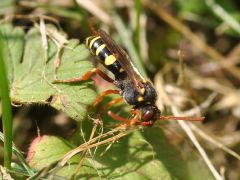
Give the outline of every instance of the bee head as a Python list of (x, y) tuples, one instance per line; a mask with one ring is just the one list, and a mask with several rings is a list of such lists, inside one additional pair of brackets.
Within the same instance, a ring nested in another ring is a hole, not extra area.
[(141, 112), (141, 121), (144, 122), (149, 122), (149, 126), (153, 125), (154, 122), (158, 119), (159, 119), (161, 113), (159, 109), (154, 105), (145, 105), (147, 106), (143, 106), (140, 108)]

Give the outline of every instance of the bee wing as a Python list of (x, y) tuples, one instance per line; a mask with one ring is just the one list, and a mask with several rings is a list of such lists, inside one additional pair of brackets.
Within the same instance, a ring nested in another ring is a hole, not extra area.
[(98, 32), (99, 35), (102, 39), (110, 51), (115, 55), (118, 60), (118, 61), (127, 74), (129, 79), (137, 86), (138, 86), (142, 83), (141, 82), (145, 80), (136, 67), (133, 62), (125, 51), (118, 45), (117, 44), (106, 32), (100, 29)]

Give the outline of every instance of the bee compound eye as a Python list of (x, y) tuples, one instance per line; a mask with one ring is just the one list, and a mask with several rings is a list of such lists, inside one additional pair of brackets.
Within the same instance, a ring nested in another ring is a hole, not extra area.
[(154, 114), (152, 110), (148, 110), (144, 112), (143, 111), (142, 117), (142, 121), (144, 121), (148, 120), (153, 117), (153, 113)]

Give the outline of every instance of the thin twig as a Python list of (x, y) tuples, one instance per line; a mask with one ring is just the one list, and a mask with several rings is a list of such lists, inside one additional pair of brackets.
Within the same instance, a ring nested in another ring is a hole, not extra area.
[(62, 167), (63, 167), (69, 159), (80, 152), (85, 150), (88, 149), (105, 144), (109, 143), (113, 141), (115, 141), (120, 138), (125, 136), (131, 132), (133, 131), (124, 131), (126, 132), (122, 132), (114, 136), (109, 138), (96, 143), (92, 144), (92, 142), (96, 141), (100, 138), (102, 137), (100, 136), (97, 137), (99, 138), (94, 138), (86, 143), (82, 144), (82, 145), (66, 154), (63, 159), (62, 159), (59, 164), (61, 168)]
[[(120, 138), (121, 138), (134, 131), (139, 128), (135, 127), (136, 128), (126, 130), (121, 127), (119, 127), (100, 135), (96, 137), (89, 140), (89, 141), (70, 151), (66, 154), (64, 156), (61, 161), (59, 161), (55, 168), (52, 170), (51, 174), (55, 173), (65, 165), (68, 161), (70, 159), (74, 156), (79, 153), (90, 149), (101, 145), (110, 143), (115, 141)], [(115, 134), (116, 132), (120, 132), (118, 134), (106, 139), (99, 142), (99, 139), (105, 138), (108, 136)]]

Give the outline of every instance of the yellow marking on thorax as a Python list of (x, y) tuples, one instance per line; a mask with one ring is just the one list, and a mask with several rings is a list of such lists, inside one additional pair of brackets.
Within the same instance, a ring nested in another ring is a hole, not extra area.
[(143, 83), (147, 83), (147, 80), (143, 79), (142, 81)]
[(112, 65), (116, 60), (115, 56), (113, 55), (109, 55), (109, 56), (105, 58), (105, 65)]
[(141, 96), (139, 96), (137, 100), (139, 102), (141, 102), (145, 99)]
[(96, 55), (97, 55), (102, 51), (104, 47), (107, 47), (105, 46), (107, 45), (103, 44), (99, 46), (96, 51)]
[(140, 91), (140, 92), (143, 96), (145, 92), (145, 88), (141, 88)]
[(120, 73), (124, 71), (123, 67), (122, 69), (121, 67), (119, 71)]
[(100, 36), (96, 36), (98, 37), (93, 38), (90, 42), (89, 48), (91, 49), (93, 44), (96, 40), (100, 39)]

